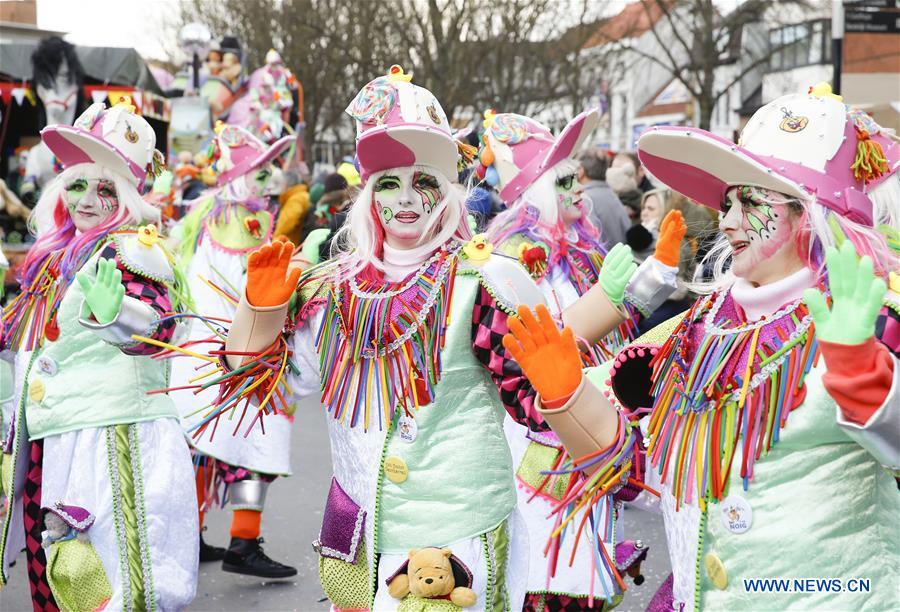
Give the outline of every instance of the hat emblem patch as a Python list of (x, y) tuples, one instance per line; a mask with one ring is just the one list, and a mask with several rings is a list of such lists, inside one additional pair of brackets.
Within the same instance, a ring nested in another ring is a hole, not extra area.
[(131, 127), (126, 121), (126, 131), (124, 135), (125, 138), (128, 142), (133, 144), (138, 142), (139, 138), (138, 133), (131, 129)]
[(441, 120), (434, 106), (432, 105), (428, 105), (427, 108), (428, 115), (435, 124), (440, 125)]
[(808, 124), (809, 120), (807, 117), (792, 114), (789, 109), (782, 107), (781, 110), (784, 116), (778, 127), (784, 131), (791, 133), (801, 132)]

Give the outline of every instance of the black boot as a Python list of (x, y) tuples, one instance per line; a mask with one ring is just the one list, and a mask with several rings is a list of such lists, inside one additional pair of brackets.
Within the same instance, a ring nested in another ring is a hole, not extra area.
[(226, 552), (225, 548), (207, 544), (204, 540), (201, 532), (199, 539), (199, 560), (201, 563), (217, 561), (224, 559)]
[(223, 571), (266, 578), (287, 578), (297, 574), (297, 570), (293, 567), (282, 564), (271, 559), (264, 552), (260, 544), (264, 542), (263, 538), (251, 539), (232, 537), (229, 548), (225, 554), (222, 566)]

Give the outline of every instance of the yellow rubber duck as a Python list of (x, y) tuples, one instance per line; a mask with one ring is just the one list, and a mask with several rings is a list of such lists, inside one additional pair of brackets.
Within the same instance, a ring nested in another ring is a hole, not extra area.
[(487, 129), (491, 126), (497, 114), (495, 109), (489, 108), (484, 111), (483, 116), (484, 118), (483, 123), (483, 127)]
[(834, 94), (831, 84), (827, 82), (821, 82), (810, 88), (809, 93), (814, 96), (822, 98), (832, 98), (842, 103), (842, 96)]
[(114, 106), (124, 106), (129, 113), (136, 114), (136, 107), (133, 105), (131, 96), (123, 95), (119, 99)]
[(477, 234), (464, 246), (463, 251), (469, 260), (476, 262), (483, 262), (490, 258), (493, 250), (493, 245), (487, 241), (486, 234)]
[(412, 73), (405, 73), (402, 67), (397, 64), (393, 64), (390, 68), (387, 75), (390, 82), (411, 82), (413, 76)]
[(140, 227), (137, 233), (139, 242), (148, 248), (153, 246), (161, 240), (157, 229), (154, 224), (149, 224)]

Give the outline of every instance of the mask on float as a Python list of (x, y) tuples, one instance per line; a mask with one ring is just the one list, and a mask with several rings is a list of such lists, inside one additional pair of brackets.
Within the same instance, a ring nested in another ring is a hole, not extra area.
[(83, 71), (73, 46), (57, 37), (51, 37), (41, 41), (32, 56), (33, 75), (32, 79), (36, 92), (42, 103), (46, 114), (46, 125), (73, 125), (78, 103), (78, 94), (83, 81)]

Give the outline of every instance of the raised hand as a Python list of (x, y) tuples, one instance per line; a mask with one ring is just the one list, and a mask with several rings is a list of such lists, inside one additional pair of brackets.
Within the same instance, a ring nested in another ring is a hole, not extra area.
[(90, 311), (99, 323), (104, 325), (116, 319), (125, 293), (125, 288), (121, 282), (122, 274), (112, 259), (100, 258), (97, 262), (97, 276), (92, 280), (86, 272), (81, 271), (76, 274), (76, 278), (83, 292), (85, 301)]
[(566, 327), (560, 332), (545, 305), (539, 304), (536, 309), (537, 319), (527, 306), (521, 305), (518, 310), (518, 319), (510, 316), (509, 323), (511, 333), (504, 335), (503, 344), (520, 366), (522, 370), (533, 386), (545, 400), (555, 400), (567, 397), (577, 390), (582, 376), (581, 361), (572, 330)]
[(686, 227), (682, 213), (677, 210), (671, 210), (664, 218), (660, 226), (660, 230), (655, 250), (654, 257), (663, 264), (674, 267), (678, 265), (680, 257), (680, 250), (681, 242), (686, 232)]
[(280, 241), (264, 246), (250, 254), (248, 261), (247, 282), (246, 293), (248, 301), (252, 306), (259, 307), (279, 306), (287, 302), (294, 291), (301, 272), (299, 268), (288, 270), (294, 248), (293, 244), (289, 240)]
[(804, 291), (804, 301), (808, 306), (814, 322), (817, 337), (827, 342), (850, 345), (863, 343), (874, 335), (876, 320), (881, 309), (886, 289), (885, 282), (874, 275), (872, 259), (866, 255), (859, 260), (851, 242), (847, 239), (839, 250), (829, 246), (826, 252), (826, 267), (832, 302), (830, 310), (821, 291), (813, 288)]
[(631, 248), (623, 243), (619, 243), (609, 251), (604, 259), (599, 276), (598, 282), (610, 301), (617, 306), (623, 304), (625, 289), (627, 285), (637, 268), (633, 260)]

